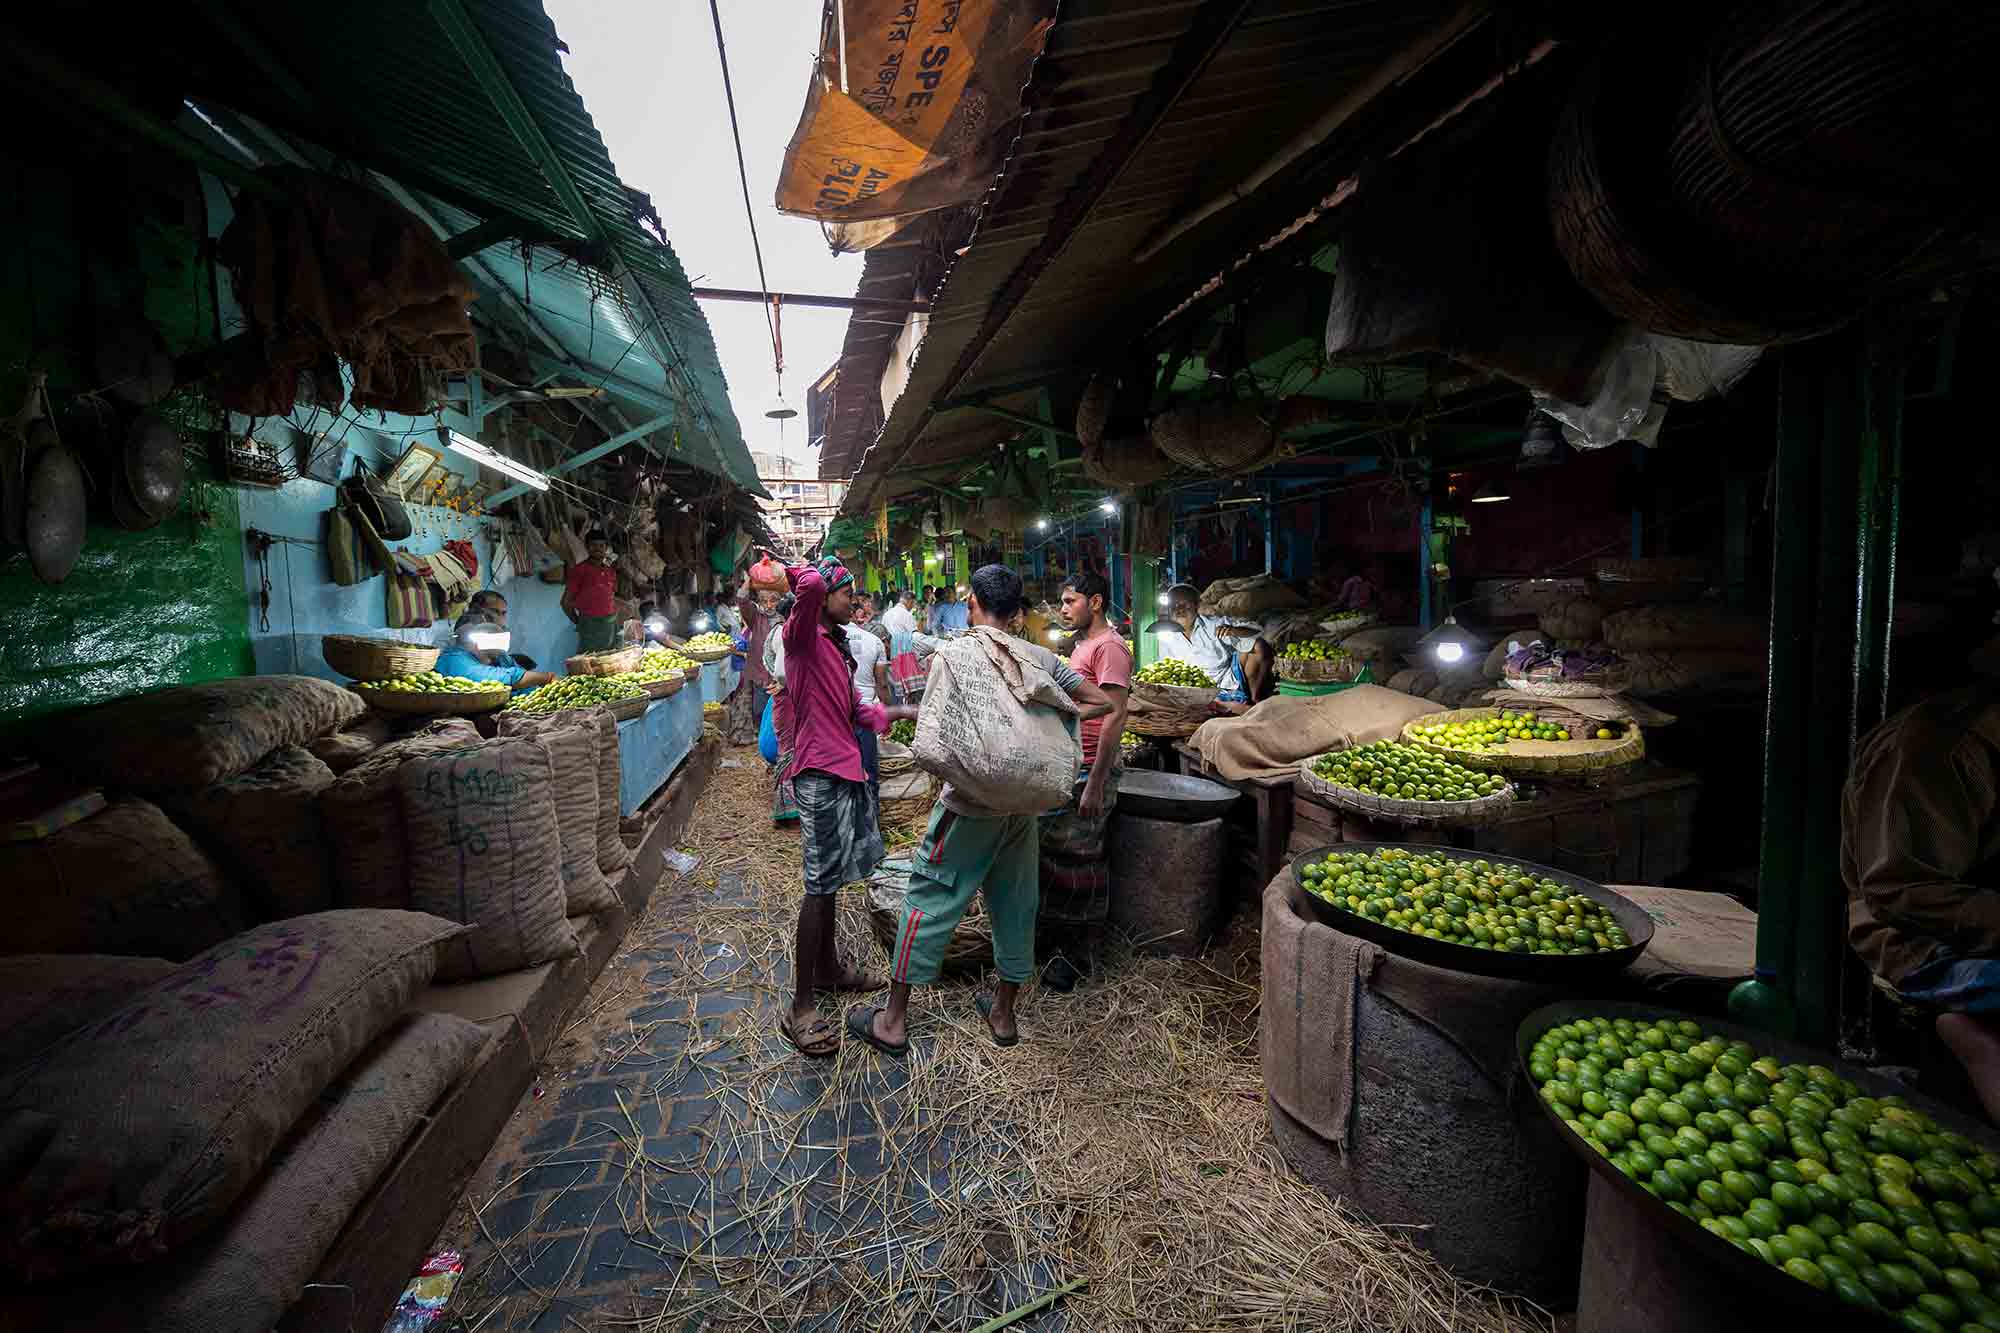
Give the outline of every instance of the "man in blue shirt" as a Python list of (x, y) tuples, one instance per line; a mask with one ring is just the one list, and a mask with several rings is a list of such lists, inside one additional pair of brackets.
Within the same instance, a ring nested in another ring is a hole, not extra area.
[(969, 629), (968, 609), (964, 601), (953, 598), (953, 589), (940, 589), (940, 600), (934, 609), (930, 620), (929, 633), (935, 637), (949, 632), (962, 631)]
[(553, 681), (553, 673), (523, 668), (504, 650), (510, 645), (508, 632), (489, 610), (468, 609), (454, 625), (455, 641), (440, 654), (435, 670), (442, 675), (503, 683), (518, 691), (535, 688)]

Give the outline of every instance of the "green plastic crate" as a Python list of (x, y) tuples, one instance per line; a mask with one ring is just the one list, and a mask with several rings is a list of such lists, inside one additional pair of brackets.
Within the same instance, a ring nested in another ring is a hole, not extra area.
[(1277, 693), (1282, 696), (1303, 697), (1313, 697), (1332, 694), (1346, 690), (1360, 684), (1374, 683), (1371, 668), (1365, 665), (1353, 682), (1296, 682), (1280, 680), (1277, 687)]

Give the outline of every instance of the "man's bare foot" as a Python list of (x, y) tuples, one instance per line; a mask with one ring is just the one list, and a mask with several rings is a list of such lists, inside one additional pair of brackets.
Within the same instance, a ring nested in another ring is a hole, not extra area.
[(905, 1045), (907, 1040), (907, 1027), (906, 1016), (892, 1014), (887, 1008), (874, 1011), (871, 1029), (875, 1036), (891, 1045)]
[(1936, 1020), (1936, 1032), (1964, 1067), (1989, 1119), (2000, 1122), (2000, 1028), (1992, 1022), (1961, 1013), (1943, 1013)]

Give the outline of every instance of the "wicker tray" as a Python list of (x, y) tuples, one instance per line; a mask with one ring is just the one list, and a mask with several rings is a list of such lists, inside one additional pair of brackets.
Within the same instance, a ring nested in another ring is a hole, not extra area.
[[(991, 926), (986, 914), (982, 891), (975, 894), (965, 915), (954, 929), (945, 947), (942, 969), (945, 973), (978, 972), (992, 965), (993, 957)], [(885, 951), (893, 953), (898, 931), (903, 918), (907, 878), (888, 869), (892, 862), (885, 862), (868, 881), (868, 912), (873, 932)]]
[(677, 675), (663, 680), (642, 682), (650, 699), (659, 699), (669, 697), (679, 692), (687, 683), (681, 676)]
[(343, 675), (362, 681), (380, 680), (433, 670), (440, 654), (439, 648), (408, 643), (398, 640), (346, 635), (323, 635), (321, 641), (322, 653), (329, 667)]
[(1312, 766), (1320, 756), (1312, 756), (1300, 762), (1295, 785), (1331, 806), (1375, 819), (1428, 828), (1486, 826), (1505, 816), (1516, 797), (1511, 783), (1498, 793), (1468, 801), (1437, 801), (1391, 798), (1334, 784), (1314, 772)]
[(357, 683), (350, 687), (374, 709), (390, 713), (437, 716), (471, 715), (495, 710), (505, 705), (511, 697), (511, 690), (505, 687), (482, 693), (388, 691)]
[(1624, 735), (1611, 740), (1575, 739), (1568, 741), (1509, 741), (1496, 748), (1480, 752), (1453, 749), (1418, 737), (1413, 730), (1418, 724), (1428, 726), (1496, 717), (1500, 710), (1492, 708), (1454, 710), (1426, 715), (1406, 724), (1401, 739), (1443, 755), (1472, 769), (1544, 775), (1582, 774), (1636, 762), (1644, 756), (1645, 748), (1640, 727), (1628, 726)]
[(1576, 680), (1539, 680), (1504, 677), (1501, 683), (1507, 688), (1533, 697), (1550, 698), (1601, 697), (1613, 692), (1602, 681)]
[(1129, 686), (1133, 698), (1166, 707), (1180, 709), (1203, 708), (1214, 703), (1219, 696), (1220, 690), (1214, 687), (1198, 688), (1135, 681)]
[(1184, 739), (1193, 735), (1204, 719), (1194, 719), (1154, 722), (1150, 721), (1143, 715), (1128, 714), (1123, 728), (1145, 737), (1156, 739)]
[(638, 697), (620, 700), (602, 706), (608, 708), (615, 720), (622, 721), (638, 717), (645, 713), (653, 701), (651, 697), (644, 695)]
[(607, 676), (637, 670), (645, 653), (642, 645), (633, 645), (625, 648), (575, 655), (565, 660), (565, 673), (571, 675)]
[(735, 650), (731, 647), (697, 649), (685, 647), (678, 650), (686, 657), (703, 664), (719, 661), (732, 655)]
[(1317, 660), (1287, 659), (1281, 656), (1275, 659), (1276, 673), (1281, 680), (1305, 683), (1352, 683), (1367, 664), (1359, 657), (1350, 654), (1336, 659)]

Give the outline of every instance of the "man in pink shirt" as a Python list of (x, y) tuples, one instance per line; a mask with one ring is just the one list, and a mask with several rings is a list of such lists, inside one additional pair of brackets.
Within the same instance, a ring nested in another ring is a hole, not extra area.
[(868, 875), (884, 856), (874, 790), (868, 782), (856, 736), (857, 727), (884, 734), (894, 720), (916, 717), (916, 708), (862, 703), (854, 687), (855, 664), (846, 634), (854, 599), (853, 577), (838, 560), (829, 558), (814, 566), (793, 567), (786, 571), (796, 600), (781, 633), (791, 738), (791, 766), (780, 778), (790, 778), (799, 809), (805, 886), (796, 942), (794, 995), (781, 1032), (804, 1055), (823, 1058), (838, 1051), (839, 1039), (815, 1005), (820, 990), (872, 990), (886, 984), (842, 963), (835, 948), (835, 903), (839, 886)]

